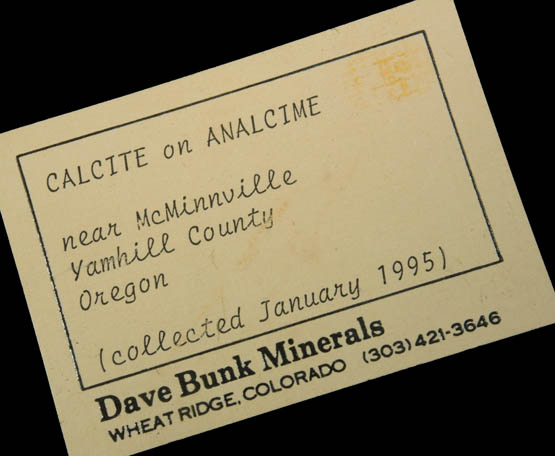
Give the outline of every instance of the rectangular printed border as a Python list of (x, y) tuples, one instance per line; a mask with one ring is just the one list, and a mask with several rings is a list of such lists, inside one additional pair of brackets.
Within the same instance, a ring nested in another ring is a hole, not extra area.
[[(334, 58), (239, 88), (145, 117), (83, 135), (48, 146), (20, 154), (16, 156), (17, 161), (23, 183), (40, 242), (65, 332), (68, 340), (69, 348), (75, 367), (80, 388), (84, 391), (118, 381), (185, 360), (212, 352), (302, 324), (393, 296), (422, 287), (501, 263), (503, 259), (481, 197), (454, 119), (425, 29), (371, 46)], [(297, 74), (380, 47), (418, 35), (422, 35), (425, 41), (450, 118), (474, 189), (496, 252), (498, 257), (496, 261), (475, 267), (384, 295), (357, 303), (257, 334), (163, 363), (128, 374), (91, 385), (84, 386), (66, 320), (52, 272), (49, 260), (21, 163), (21, 158), (89, 137), (165, 115), (203, 103), (220, 98)]]

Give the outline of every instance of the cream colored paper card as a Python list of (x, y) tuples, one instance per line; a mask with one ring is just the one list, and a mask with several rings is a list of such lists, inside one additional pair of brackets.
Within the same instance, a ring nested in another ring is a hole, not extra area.
[(555, 308), (553, 290), (529, 227), (483, 95), (453, 4), (449, 1), (423, 0), (260, 54), (130, 96), (3, 134), (0, 138), (2, 169), (2, 211), (70, 454), (130, 454), (554, 322)]

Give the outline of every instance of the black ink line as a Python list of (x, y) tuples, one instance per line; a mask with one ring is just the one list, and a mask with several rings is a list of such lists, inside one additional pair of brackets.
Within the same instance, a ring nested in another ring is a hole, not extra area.
[(504, 261), (500, 251), (488, 216), (479, 191), (464, 148), (457, 126), (455, 122), (449, 102), (438, 69), (427, 35), (426, 31), (423, 31), (424, 39), (432, 61), (433, 65), (442, 93), (456, 136), (458, 142), (462, 152), (463, 157), (471, 179), (473, 187), (477, 196), (479, 204), (490, 234), (492, 240), (498, 257), (500, 261)]
[[(16, 156), (23, 184), (37, 231), (54, 291), (55, 296), (62, 319), (64, 330), (68, 339), (70, 350), (76, 370), (80, 386), (83, 391), (137, 375), (158, 368), (246, 341), (326, 316), (358, 306), (372, 302), (426, 285), (431, 284), (500, 263), (504, 260), (498, 247), (495, 237), (472, 172), (454, 119), (425, 30), (421, 30), (359, 50), (271, 78), (181, 106), (145, 117), (94, 132), (21, 154)], [(383, 46), (415, 36), (419, 34), (423, 35), (427, 46), (455, 133), (463, 154), (464, 160), (472, 182), (498, 257), (497, 261), (425, 283), (387, 295), (323, 314), (309, 319), (298, 322), (238, 341), (206, 350), (202, 352), (129, 374), (86, 387), (83, 384), (80, 372), (67, 325), (45, 247), (20, 160), (21, 157), (29, 155), (96, 135), (136, 123), (151, 119), (222, 97), (271, 82), (362, 53)]]
[(165, 362), (152, 367), (146, 368), (136, 372), (125, 375), (82, 388), (86, 390), (109, 384), (114, 382), (128, 378), (173, 364), (226, 348), (271, 334), (332, 315), (349, 310), (384, 299), (423, 287), (466, 274), (498, 264), (503, 260), (497, 260), (493, 262), (426, 282), (404, 289), (389, 293), (385, 295), (367, 300), (321, 314), (299, 321), (292, 323), (241, 339), (211, 348), (192, 354), (182, 357), (176, 360)]
[(81, 389), (85, 390), (82, 380), (76, 357), (63, 310), (54, 279), (49, 260), (44, 243), (35, 212), (30, 196), (29, 190), (26, 182), (21, 164), (18, 156), (17, 158), (17, 162), (24, 185), (25, 191), (28, 199), (35, 224), (39, 237), (40, 244), (45, 258), (50, 280), (52, 284), (59, 311), (61, 316), (63, 326), (69, 345), (70, 352), (75, 366), (77, 376)]

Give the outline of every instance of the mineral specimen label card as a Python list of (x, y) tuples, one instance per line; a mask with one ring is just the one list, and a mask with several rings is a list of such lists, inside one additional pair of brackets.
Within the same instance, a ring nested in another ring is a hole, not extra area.
[(452, 1), (421, 0), (257, 55), (116, 100), (8, 132), (0, 136), (2, 214), (36, 332), (69, 454), (131, 454), (555, 322), (555, 297), (503, 153)]

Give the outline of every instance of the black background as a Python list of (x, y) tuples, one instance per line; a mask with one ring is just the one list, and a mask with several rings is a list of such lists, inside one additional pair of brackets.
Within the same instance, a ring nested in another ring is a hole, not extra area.
[[(446, 448), (477, 449), (490, 442), (548, 439), (552, 425), (554, 410), (553, 341), (554, 332), (551, 326), (420, 366), (148, 451), (151, 455), (230, 451), (251, 454), (262, 451), (319, 452), (337, 448), (345, 451), (373, 451), (377, 444), (423, 446), (439, 452), (441, 439), (448, 437), (452, 443)], [(88, 14), (77, 14), (70, 20), (61, 19), (32, 22), (14, 16), (17, 32), (3, 36), (5, 53), (2, 65), (2, 132), (138, 91), (356, 20), (405, 2), (384, 1), (358, 7), (338, 4), (328, 8), (299, 9), (286, 4), (268, 3), (244, 9), (239, 3), (228, 9), (212, 6), (202, 12), (166, 11), (162, 14), (144, 10), (148, 19), (139, 21), (129, 15), (116, 18), (108, 10)], [(457, 6), (494, 119), (546, 265), (551, 272), (553, 260), (550, 247), (552, 201), (550, 155), (553, 146), (543, 143), (550, 129), (543, 110), (547, 108), (552, 76), (547, 65), (549, 60), (538, 19), (542, 12), (522, 5), (483, 8), (483, 2), (458, 2)], [(65, 447), (33, 329), (6, 236), (2, 231), (4, 274), (2, 284), (4, 328), (11, 328), (2, 339), (2, 376), (11, 394), (3, 402), (3, 412), (10, 417), (6, 429), (24, 455), (39, 443), (52, 454), (64, 454)]]

